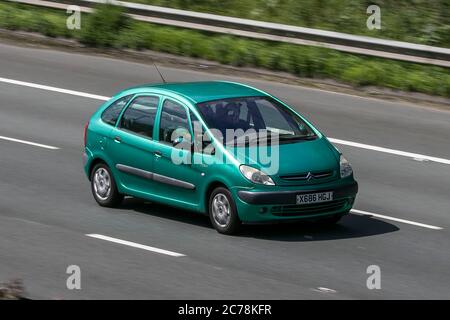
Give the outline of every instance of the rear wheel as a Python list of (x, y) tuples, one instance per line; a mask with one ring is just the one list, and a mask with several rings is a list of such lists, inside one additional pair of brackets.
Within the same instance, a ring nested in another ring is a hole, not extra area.
[(222, 187), (218, 187), (211, 193), (209, 201), (209, 214), (211, 222), (215, 229), (220, 233), (229, 235), (237, 232), (241, 226), (241, 222), (238, 216), (236, 206), (234, 202), (233, 198), (230, 192), (226, 188)]
[(109, 207), (116, 207), (121, 203), (123, 199), (123, 195), (119, 193), (113, 176), (108, 166), (103, 163), (99, 163), (92, 169), (91, 174), (91, 189), (95, 200), (100, 206)]

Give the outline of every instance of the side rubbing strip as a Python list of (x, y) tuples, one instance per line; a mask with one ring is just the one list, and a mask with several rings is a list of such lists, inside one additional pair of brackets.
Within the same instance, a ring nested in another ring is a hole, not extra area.
[(184, 181), (165, 176), (157, 174), (153, 174), (153, 180), (159, 182), (187, 189), (191, 190), (195, 189), (195, 185), (192, 184)]
[(153, 180), (162, 183), (182, 188), (191, 190), (195, 190), (195, 185), (188, 182), (157, 174), (147, 171), (133, 167), (128, 166), (120, 164), (117, 164), (116, 167), (119, 171), (137, 176), (150, 180)]
[(141, 177), (147, 179), (152, 180), (153, 178), (153, 173), (148, 171), (143, 170), (136, 168), (120, 164), (117, 164), (116, 167), (118, 170), (123, 172)]

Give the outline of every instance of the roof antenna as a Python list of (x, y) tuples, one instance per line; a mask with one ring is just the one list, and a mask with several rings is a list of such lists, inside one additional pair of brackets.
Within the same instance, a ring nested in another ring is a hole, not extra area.
[(155, 67), (163, 82), (164, 84), (168, 83), (166, 81), (159, 70), (155, 62), (153, 60), (153, 63)]

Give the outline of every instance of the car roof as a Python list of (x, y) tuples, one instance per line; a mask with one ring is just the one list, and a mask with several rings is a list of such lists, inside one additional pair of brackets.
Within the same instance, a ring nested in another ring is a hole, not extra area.
[(205, 81), (203, 82), (189, 82), (175, 83), (155, 84), (151, 84), (130, 88), (127, 91), (131, 89), (139, 89), (138, 91), (144, 92), (147, 90), (151, 90), (158, 89), (161, 93), (168, 92), (178, 94), (190, 100), (195, 103), (199, 103), (209, 101), (222, 99), (233, 98), (248, 96), (266, 96), (267, 94), (262, 91), (240, 83), (223, 81)]

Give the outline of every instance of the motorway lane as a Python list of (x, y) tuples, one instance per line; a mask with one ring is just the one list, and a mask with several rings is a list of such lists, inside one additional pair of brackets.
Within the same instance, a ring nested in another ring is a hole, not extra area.
[[(139, 298), (381, 298), (449, 298), (449, 252), (444, 250), (448, 242), (449, 210), (448, 198), (450, 181), (448, 166), (432, 163), (422, 163), (406, 158), (348, 147), (340, 147), (354, 164), (361, 186), (361, 193), (357, 203), (359, 209), (441, 226), (445, 230), (435, 231), (408, 225), (353, 215), (331, 230), (320, 230), (306, 226), (278, 226), (248, 227), (240, 237), (223, 237), (211, 229), (206, 218), (165, 207), (151, 205), (138, 200), (128, 200), (120, 210), (110, 210), (97, 207), (90, 194), (87, 181), (82, 173), (80, 156), (82, 124), (101, 102), (88, 99), (11, 85), (0, 84), (0, 134), (57, 146), (62, 150), (47, 150), (0, 140), (0, 163), (2, 174), (0, 182), (0, 245), (0, 278), (22, 275), (32, 296), (47, 298), (104, 298), (108, 297)], [(84, 237), (84, 233), (98, 233), (186, 254), (177, 260)], [(90, 275), (86, 280), (86, 288), (76, 293), (65, 290), (64, 269), (72, 258)], [(371, 264), (380, 264), (383, 274), (383, 291), (368, 291), (365, 286), (365, 268)], [(86, 83), (58, 84), (65, 65), (61, 60), (50, 75), (46, 74), (44, 84), (51, 84), (70, 89), (81, 88)], [(103, 65), (96, 60), (97, 72), (83, 72), (78, 76), (87, 81), (102, 75), (104, 65), (114, 61), (106, 58)], [(404, 150), (443, 156), (429, 152), (440, 148), (432, 138), (421, 150), (400, 148)], [(24, 65), (15, 79), (30, 82), (29, 67)], [(449, 120), (449, 113), (430, 111), (438, 124)], [(312, 289), (321, 286), (338, 290), (336, 294), (317, 293)], [(407, 114), (424, 112), (422, 108), (402, 106)], [(323, 128), (320, 118), (327, 119), (327, 109), (320, 109), (316, 122)], [(89, 88), (91, 93), (107, 95), (100, 85)], [(129, 73), (122, 75), (131, 82), (142, 80)], [(288, 90), (294, 87), (277, 85), (271, 90)], [(398, 142), (409, 141), (400, 129)], [(330, 94), (311, 90), (310, 95), (325, 96)], [(380, 111), (380, 115), (395, 122), (395, 116), (389, 117)], [(380, 101), (377, 110), (390, 105)], [(18, 59), (34, 59), (22, 53)], [(332, 134), (338, 138), (344, 138), (338, 130)], [(426, 129), (424, 135), (433, 134), (433, 129)], [(302, 110), (306, 103), (302, 96)], [(366, 106), (359, 106), (363, 114)], [(441, 133), (448, 136), (448, 128)], [(350, 100), (349, 96), (338, 96)]]
[[(398, 211), (403, 212), (410, 209), (414, 212), (408, 212), (407, 217), (415, 218), (420, 221), (428, 218), (423, 212), (430, 209), (429, 204), (432, 200), (434, 212), (442, 217), (447, 217), (447, 199), (450, 187), (448, 175), (448, 166), (431, 162), (417, 162), (412, 159), (349, 147), (345, 147), (347, 157), (354, 163), (357, 174), (361, 176), (363, 185), (362, 194), (367, 191), (367, 197), (358, 197), (370, 201), (368, 206), (363, 203), (362, 209), (371, 209), (379, 203), (384, 203), (386, 199), (391, 204), (395, 204)], [(3, 100), (2, 135), (25, 139), (32, 137), (40, 142), (56, 146), (64, 145), (74, 147), (75, 154), (80, 148), (80, 132), (82, 125), (99, 103), (95, 100), (82, 98), (35, 89), (6, 84), (1, 84), (0, 89)], [(364, 168), (367, 161), (374, 167), (370, 171)], [(29, 121), (24, 120), (24, 115), (33, 119)], [(409, 202), (405, 209), (405, 201)], [(17, 127), (22, 129), (17, 133)], [(390, 207), (383, 210), (392, 210)], [(422, 181), (419, 185), (416, 181)]]
[[(119, 211), (97, 207), (87, 190), (87, 183), (76, 171), (76, 161), (71, 154), (61, 156), (55, 161), (53, 151), (27, 150), (28, 146), (14, 145), (8, 151), (14, 155), (4, 161), (4, 177), (0, 188), (2, 199), (0, 207), (1, 223), (2, 262), (0, 272), (3, 277), (22, 276), (31, 286), (33, 297), (56, 298), (106, 298), (114, 291), (113, 297), (136, 297), (141, 298), (186, 297), (242, 297), (271, 298), (275, 291), (278, 298), (320, 298), (321, 294), (313, 292), (312, 288), (323, 286), (337, 289), (339, 298), (373, 297), (394, 298), (441, 297), (445, 295), (448, 276), (448, 258), (441, 250), (449, 240), (446, 234), (410, 226), (399, 225), (401, 231), (390, 223), (364, 217), (353, 216), (346, 218), (340, 226), (328, 231), (299, 226), (249, 227), (240, 237), (223, 237), (209, 227), (207, 219), (166, 207), (146, 205), (140, 201), (128, 201)], [(127, 257), (128, 247), (110, 254), (112, 244), (83, 239), (83, 234), (93, 232), (105, 234), (186, 254), (189, 261), (163, 259), (160, 266), (158, 255), (132, 249), (133, 256)], [(87, 290), (75, 293), (64, 289), (64, 267), (72, 263), (80, 265), (89, 277), (84, 282)], [(371, 292), (364, 288), (365, 267), (371, 263), (379, 264), (387, 271), (383, 278), (383, 292)], [(18, 175), (17, 166), (35, 163), (28, 172)], [(106, 286), (102, 276), (109, 277), (112, 283)], [(69, 181), (65, 184), (54, 185), (58, 180)], [(215, 283), (214, 276), (227, 280)], [(124, 293), (115, 285), (117, 281), (124, 288)], [(131, 288), (135, 288), (135, 295), (129, 295)], [(197, 291), (199, 286), (205, 286), (205, 290)], [(431, 293), (421, 289), (434, 288)], [(13, 159), (25, 159), (22, 164)], [(411, 240), (418, 243), (411, 247)], [(55, 166), (55, 162), (67, 165)]]
[[(410, 226), (399, 225), (401, 230), (389, 223), (364, 217), (353, 216), (346, 218), (340, 226), (328, 231), (296, 226), (250, 227), (240, 237), (223, 237), (209, 227), (207, 219), (165, 207), (148, 205), (138, 201), (128, 201), (119, 211), (97, 207), (87, 190), (87, 183), (76, 171), (76, 163), (71, 154), (58, 157), (56, 162), (68, 165), (54, 166), (53, 152), (29, 151), (27, 146), (15, 145), (7, 150), (15, 156), (4, 160), (5, 175), (0, 188), (2, 199), (0, 207), (1, 223), (2, 263), (0, 269), (2, 277), (22, 276), (34, 297), (53, 298), (94, 298), (116, 297), (161, 298), (165, 297), (196, 298), (250, 297), (270, 299), (275, 291), (278, 298), (320, 298), (321, 294), (313, 292), (312, 288), (323, 286), (338, 290), (337, 298), (367, 298), (372, 297), (395, 298), (442, 297), (447, 293), (445, 284), (448, 279), (448, 258), (441, 250), (449, 240), (446, 234)], [(187, 254), (188, 261), (163, 259), (158, 255), (132, 249), (133, 255), (126, 255), (131, 249), (125, 248), (110, 253), (116, 245), (84, 239), (82, 235), (92, 231)], [(74, 293), (64, 289), (64, 268), (71, 263), (79, 265), (88, 276), (83, 282), (86, 290)], [(379, 263), (386, 272), (383, 278), (383, 292), (371, 292), (364, 288), (365, 266)], [(28, 172), (18, 175), (17, 166), (35, 163)], [(69, 181), (68, 185), (62, 184), (53, 186), (58, 180)], [(17, 164), (13, 159), (25, 159), (28, 154), (29, 159)], [(105, 285), (105, 277), (110, 278), (111, 284)], [(51, 170), (55, 175), (48, 179)], [(412, 240), (418, 243), (411, 247)], [(38, 157), (40, 161), (29, 161)], [(123, 292), (116, 284), (123, 286)]]
[[(222, 298), (225, 292), (239, 291), (232, 295), (237, 298), (248, 298), (248, 291), (256, 292), (255, 296), (270, 298), (274, 291), (280, 288), (280, 281), (243, 270), (232, 272), (223, 272), (221, 268), (187, 257), (180, 258), (174, 262), (172, 257), (155, 254), (149, 254), (145, 251), (106, 243), (60, 228), (18, 219), (1, 217), (2, 232), (0, 236), (0, 250), (3, 262), (0, 266), (0, 276), (5, 277), (13, 275), (23, 279), (31, 298), (52, 299), (155, 299)], [(73, 291), (65, 289), (67, 266), (77, 264), (81, 269), (82, 289)], [(294, 293), (299, 293), (303, 296), (313, 298), (314, 292), (293, 283), (281, 283), (285, 291), (280, 294), (280, 298), (287, 298)], [(242, 287), (245, 290), (236, 290)]]
[(63, 94), (47, 92), (42, 90), (34, 89), (13, 85), (6, 85), (0, 84), (1, 106), (1, 135), (26, 140), (35, 140), (41, 143), (51, 145), (57, 147), (71, 148), (78, 151), (82, 150), (82, 139), (84, 125), (102, 101), (77, 97)]
[(338, 146), (352, 164), (360, 187), (355, 208), (368, 211), (421, 222), (443, 227), (450, 227), (450, 169), (449, 165), (429, 162), (421, 162), (408, 158), (345, 146)]
[[(363, 143), (450, 159), (450, 148), (448, 142), (450, 138), (450, 129), (447, 111), (436, 110), (406, 103), (385, 101), (315, 90), (308, 88), (215, 74), (207, 71), (203, 72), (162, 67), (159, 67), (168, 82), (208, 80), (225, 80), (240, 81), (260, 88), (276, 95), (298, 109), (331, 137)], [(124, 88), (145, 83), (162, 82), (153, 65), (147, 65), (103, 57), (49, 50), (17, 47), (0, 43), (0, 77), (31, 82), (96, 94), (109, 96)]]

